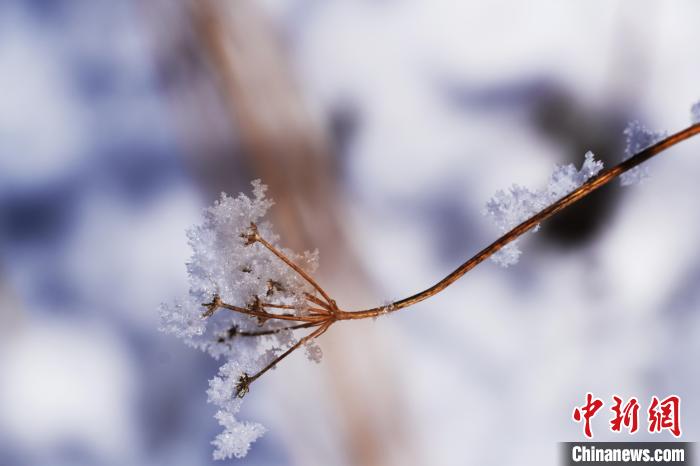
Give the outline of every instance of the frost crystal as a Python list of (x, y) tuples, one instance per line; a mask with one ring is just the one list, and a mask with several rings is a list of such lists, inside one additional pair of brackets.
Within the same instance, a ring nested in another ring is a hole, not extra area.
[[(585, 161), (579, 171), (573, 164), (556, 166), (545, 189), (533, 191), (515, 184), (506, 191), (500, 190), (487, 202), (484, 214), (491, 217), (495, 222), (502, 235), (513, 228), (573, 191), (602, 170), (603, 162), (595, 160), (593, 153), (589, 151), (585, 155)], [(518, 262), (521, 252), (517, 244), (517, 238), (491, 256), (495, 262), (505, 267), (512, 265)], [(536, 232), (539, 228), (538, 224), (532, 231)]]
[(700, 101), (699, 101), (692, 105), (691, 110), (691, 122), (692, 124), (696, 124), (700, 123)]
[[(665, 132), (655, 132), (648, 129), (638, 121), (631, 121), (623, 132), (626, 137), (626, 147), (623, 160), (626, 160), (642, 150), (654, 144), (667, 136)], [(638, 165), (620, 176), (621, 184), (627, 186), (639, 183), (644, 179), (649, 177), (648, 167), (644, 165)]]
[(233, 457), (240, 458), (246, 455), (252, 443), (264, 434), (265, 428), (258, 423), (244, 422), (238, 421), (235, 416), (240, 408), (241, 400), (237, 395), (237, 387), (245, 373), (241, 368), (241, 365), (235, 362), (228, 362), (220, 368), (218, 376), (209, 381), (210, 387), (207, 393), (209, 402), (215, 404), (219, 409), (215, 416), (221, 426), (224, 427), (224, 431), (218, 435), (212, 443), (216, 448), (213, 454), (214, 459), (225, 459)]
[(316, 341), (312, 340), (305, 344), (305, 352), (308, 359), (313, 362), (320, 363), (322, 358), (322, 350)]
[[(220, 369), (219, 374), (210, 381), (208, 400), (219, 408), (216, 418), (225, 430), (214, 440), (216, 459), (245, 456), (252, 442), (263, 434), (265, 429), (260, 424), (238, 421), (236, 417), (241, 401), (238, 395), (247, 390), (247, 384), (240, 385), (243, 378), (258, 372), (273, 360), (274, 356), (287, 350), (297, 341), (290, 330), (274, 331), (286, 327), (289, 323), (278, 319), (261, 320), (254, 316), (228, 310), (212, 308), (212, 313), (205, 318), (203, 303), (213, 303), (215, 295), (225, 304), (253, 310), (261, 301), (286, 306), (285, 311), (300, 315), (304, 312), (305, 293), (315, 294), (314, 289), (267, 248), (251, 239), (254, 223), (260, 236), (308, 272), (313, 272), (318, 262), (318, 253), (296, 254), (277, 245), (278, 238), (263, 218), (273, 203), (265, 197), (266, 187), (257, 179), (253, 184), (253, 197), (243, 194), (233, 197), (223, 194), (213, 206), (205, 210), (203, 223), (190, 229), (187, 233), (192, 252), (187, 268), (190, 288), (188, 297), (175, 304), (160, 306), (161, 330), (182, 338), (187, 344), (207, 352), (215, 358), (224, 358), (225, 363)], [(320, 348), (309, 350), (313, 360), (320, 360), (321, 353)], [(255, 337), (240, 336), (257, 332), (265, 332), (265, 336)]]

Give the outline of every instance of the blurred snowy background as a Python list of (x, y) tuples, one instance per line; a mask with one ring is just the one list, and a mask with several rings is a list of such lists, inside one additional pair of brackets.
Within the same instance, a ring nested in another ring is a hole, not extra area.
[[(687, 125), (690, 104), (700, 98), (698, 1), (476, 2), (398, 0), (138, 1), (3, 0), (0, 4), (0, 465), (200, 465), (212, 463), (210, 441), (219, 430), (204, 391), (218, 364), (157, 331), (157, 304), (183, 294), (187, 253), (184, 231), (220, 193), (247, 190), (250, 179), (263, 178), (277, 202), (274, 221), (289, 247), (321, 249), (320, 280), (348, 310), (407, 296), (432, 284), (496, 237), (496, 230), (480, 212), (492, 193), (515, 182), (534, 188), (544, 185), (554, 163), (582, 163), (584, 151), (591, 149), (609, 166), (621, 158), (626, 121), (637, 118), (653, 129), (675, 130)], [(558, 441), (582, 439), (581, 428), (569, 418), (588, 390), (607, 401), (613, 393), (641, 398), (643, 407), (651, 395), (681, 394), (684, 440), (697, 440), (700, 433), (700, 376), (696, 366), (700, 348), (700, 208), (700, 142), (690, 141), (651, 162), (652, 178), (640, 186), (623, 189), (616, 182), (552, 221), (524, 244), (522, 262), (507, 271), (487, 262), (439, 296), (389, 318), (336, 326), (320, 340), (326, 358), (318, 367), (297, 354), (255, 385), (241, 415), (262, 422), (270, 429), (240, 465), (555, 465)], [(607, 431), (607, 411), (593, 421), (597, 440), (617, 439)]]

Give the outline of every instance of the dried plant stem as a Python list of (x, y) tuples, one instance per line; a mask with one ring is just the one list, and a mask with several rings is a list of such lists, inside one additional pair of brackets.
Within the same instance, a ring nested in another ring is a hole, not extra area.
[(292, 321), (313, 322), (319, 322), (324, 320), (324, 316), (302, 316), (290, 314), (274, 314), (262, 311), (232, 305), (225, 303), (217, 296), (215, 296), (212, 302), (203, 304), (203, 305), (209, 309), (204, 313), (203, 317), (210, 317), (217, 309), (221, 308), (259, 318), (264, 320), (275, 319)]
[(328, 311), (331, 311), (329, 304), (308, 293), (304, 293), (305, 297), (310, 301), (322, 307)]
[(641, 151), (624, 161), (590, 180), (566, 196), (518, 225), (472, 257), (447, 276), (434, 285), (427, 289), (411, 296), (388, 305), (361, 311), (346, 312), (342, 311), (338, 313), (337, 320), (343, 320), (362, 319), (392, 312), (405, 308), (422, 301), (440, 292), (459, 279), (474, 267), (488, 258), (506, 245), (537, 225), (565, 208), (578, 201), (622, 174), (669, 148), (700, 133), (700, 124), (695, 124), (676, 133)]
[(314, 327), (322, 324), (319, 322), (307, 322), (307, 323), (267, 330), (255, 331), (239, 331), (235, 334), (238, 335), (248, 337), (256, 337), (260, 336), (273, 335), (285, 331), (295, 330), (300, 329)]
[(271, 244), (268, 242), (257, 233), (257, 229), (255, 229), (254, 237), (256, 241), (260, 243), (286, 264), (320, 293), (326, 301), (327, 304), (332, 308), (334, 307), (335, 303), (318, 283), (305, 271), (288, 258), (288, 257)]
[[(268, 329), (257, 332), (237, 332), (243, 336), (257, 336), (270, 335), (286, 330), (292, 330), (319, 327), (302, 338), (258, 372), (252, 376), (245, 374), (241, 377), (237, 386), (237, 396), (242, 396), (249, 391), (249, 385), (298, 348), (323, 334), (335, 321), (364, 319), (394, 312), (420, 302), (437, 294), (455, 282), (476, 266), (491, 256), (512, 241), (560, 211), (580, 200), (624, 173), (669, 148), (700, 133), (700, 124), (694, 124), (637, 153), (633, 156), (588, 181), (572, 192), (518, 225), (476, 254), (434, 285), (418, 293), (390, 304), (360, 311), (344, 311), (338, 308), (335, 302), (313, 278), (278, 249), (261, 237), (255, 225), (251, 225), (251, 232), (244, 236), (249, 244), (260, 243), (312, 286), (325, 299), (322, 300), (310, 293), (303, 293), (307, 301), (321, 308), (307, 307), (302, 309), (292, 305), (258, 302), (252, 306), (245, 308), (223, 303), (217, 295), (210, 303), (203, 304), (207, 309), (203, 316), (211, 316), (218, 308), (222, 308), (259, 318), (263, 322), (269, 319), (275, 319), (302, 322), (299, 324), (277, 329)], [(311, 312), (311, 314), (274, 314), (264, 311), (265, 308), (288, 309)]]
[[(261, 303), (261, 307), (266, 308), (264, 307), (276, 309), (275, 308), (279, 309), (298, 310), (300, 306), (296, 305), (277, 304), (269, 303)], [(329, 315), (329, 310), (325, 308), (319, 308), (308, 306), (305, 309), (313, 314), (322, 315)]]

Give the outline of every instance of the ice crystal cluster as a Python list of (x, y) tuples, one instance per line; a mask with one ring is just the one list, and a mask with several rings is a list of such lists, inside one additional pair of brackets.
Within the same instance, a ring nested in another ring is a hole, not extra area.
[[(263, 434), (265, 429), (259, 424), (239, 421), (236, 417), (240, 407), (240, 382), (243, 378), (256, 373), (297, 341), (290, 330), (271, 332), (286, 326), (285, 321), (274, 319), (265, 320), (257, 317), (220, 308), (207, 317), (202, 316), (207, 309), (202, 304), (212, 302), (215, 296), (220, 298), (221, 302), (247, 309), (258, 309), (262, 301), (290, 307), (284, 311), (300, 315), (305, 312), (304, 293), (315, 294), (313, 289), (268, 249), (258, 243), (250, 241), (251, 225), (255, 224), (260, 235), (309, 273), (317, 266), (317, 253), (296, 254), (277, 245), (278, 240), (269, 223), (262, 220), (273, 203), (265, 197), (266, 187), (257, 180), (253, 183), (253, 197), (243, 194), (233, 197), (223, 194), (214, 205), (205, 210), (203, 223), (188, 230), (188, 237), (192, 252), (187, 268), (189, 279), (189, 296), (174, 304), (161, 306), (161, 329), (182, 338), (186, 343), (224, 361), (217, 376), (210, 381), (207, 400), (218, 407), (216, 418), (224, 429), (212, 443), (216, 448), (213, 456), (217, 459), (244, 456), (252, 443)], [(307, 346), (307, 353), (312, 360), (318, 361), (321, 356), (320, 347)], [(249, 337), (244, 335), (262, 331), (267, 332), (264, 336)]]
[(699, 101), (692, 105), (691, 110), (691, 123), (694, 124), (700, 124), (700, 101)]
[[(572, 164), (556, 166), (545, 188), (533, 191), (525, 187), (514, 184), (507, 190), (500, 190), (487, 202), (484, 214), (492, 218), (501, 233), (505, 233), (573, 191), (602, 170), (603, 163), (595, 159), (594, 154), (590, 151), (585, 154), (585, 159), (580, 171)], [(519, 239), (515, 239), (490, 257), (503, 268), (517, 263), (521, 254), (518, 244)], [(536, 232), (539, 228), (539, 224), (531, 231)]]
[[(626, 138), (626, 147), (623, 160), (626, 160), (642, 150), (665, 138), (667, 134), (664, 132), (656, 132), (648, 129), (638, 121), (631, 121), (623, 132)], [(649, 177), (648, 167), (645, 164), (637, 166), (619, 176), (622, 186), (628, 186), (639, 183), (644, 179)]]

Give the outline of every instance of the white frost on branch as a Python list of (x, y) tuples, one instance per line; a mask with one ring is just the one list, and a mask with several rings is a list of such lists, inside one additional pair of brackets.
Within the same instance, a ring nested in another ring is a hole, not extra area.
[[(629, 123), (623, 133), (626, 137), (626, 147), (623, 160), (627, 160), (635, 154), (665, 138), (667, 134), (664, 132), (656, 132), (648, 129), (638, 121), (635, 120)], [(622, 186), (628, 186), (639, 183), (643, 180), (649, 177), (648, 167), (644, 164), (637, 166), (619, 176)]]
[[(533, 191), (514, 183), (508, 190), (499, 190), (487, 203), (483, 214), (492, 217), (502, 235), (573, 191), (602, 170), (603, 163), (595, 159), (594, 154), (590, 151), (585, 154), (585, 159), (580, 171), (572, 164), (556, 166), (550, 178), (546, 188)], [(498, 264), (507, 267), (518, 262), (521, 252), (517, 244), (520, 239), (515, 239), (490, 257)], [(533, 233), (539, 229), (539, 224), (532, 229)]]
[(242, 399), (237, 396), (237, 384), (246, 371), (242, 369), (241, 364), (233, 361), (225, 364), (220, 368), (218, 376), (209, 381), (210, 388), (207, 392), (208, 400), (219, 408), (215, 416), (219, 423), (224, 429), (215, 439), (212, 443), (216, 448), (213, 454), (214, 459), (220, 460), (233, 457), (240, 458), (244, 457), (249, 450), (251, 444), (265, 433), (265, 429), (260, 423), (242, 422), (236, 419), (236, 415), (240, 409)]
[[(289, 321), (273, 319), (262, 322), (256, 317), (220, 308), (209, 317), (202, 317), (206, 309), (202, 303), (210, 303), (216, 295), (225, 303), (242, 308), (253, 309), (262, 302), (295, 307), (284, 311), (300, 315), (306, 312), (305, 293), (315, 294), (315, 290), (295, 272), (259, 242), (247, 241), (251, 233), (251, 224), (256, 224), (259, 235), (309, 273), (317, 267), (318, 253), (297, 254), (277, 245), (278, 238), (264, 217), (273, 202), (265, 197), (266, 187), (257, 179), (253, 184), (253, 197), (241, 193), (236, 198), (223, 194), (213, 206), (205, 210), (203, 223), (190, 229), (187, 233), (192, 252), (187, 268), (189, 279), (189, 296), (179, 302), (161, 306), (161, 330), (175, 335), (191, 345), (225, 361), (217, 376), (211, 380), (208, 395), (209, 401), (220, 408), (215, 417), (225, 429), (214, 441), (216, 459), (245, 456), (252, 442), (263, 434), (265, 429), (260, 424), (237, 421), (236, 416), (240, 407), (237, 385), (245, 374), (251, 377), (275, 358), (298, 341), (289, 329), (271, 332), (289, 326)], [(308, 353), (310, 359), (318, 362), (321, 356), (320, 348), (312, 347)], [(269, 332), (265, 336), (249, 337), (240, 333)]]

